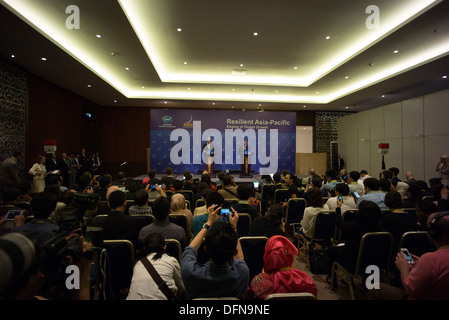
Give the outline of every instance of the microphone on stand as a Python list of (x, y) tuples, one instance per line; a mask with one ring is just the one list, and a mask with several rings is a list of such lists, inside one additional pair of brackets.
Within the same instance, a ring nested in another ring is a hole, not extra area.
[(127, 162), (124, 162), (121, 164), (120, 165), (122, 168), (126, 163)]

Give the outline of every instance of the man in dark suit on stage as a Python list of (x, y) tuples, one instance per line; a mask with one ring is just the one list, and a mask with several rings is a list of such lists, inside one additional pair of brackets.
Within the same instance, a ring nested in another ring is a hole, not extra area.
[(66, 153), (61, 153), (61, 160), (59, 161), (60, 173), (60, 174), (63, 179), (63, 183), (62, 185), (68, 188), (70, 188), (71, 164), (66, 154)]
[(341, 158), (341, 154), (338, 154), (337, 157), (338, 158), (334, 160), (334, 170), (338, 171), (336, 172), (339, 173), (344, 167), (344, 159)]

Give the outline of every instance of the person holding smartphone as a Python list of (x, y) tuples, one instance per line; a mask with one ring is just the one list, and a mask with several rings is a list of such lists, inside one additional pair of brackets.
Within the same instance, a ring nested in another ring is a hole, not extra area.
[[(181, 275), (185, 288), (186, 298), (190, 299), (212, 297), (235, 297), (242, 299), (246, 292), (249, 282), (249, 269), (246, 264), (237, 231), (238, 214), (235, 210), (231, 209), (229, 213), (229, 222), (219, 221), (222, 207), (212, 203), (208, 208), (207, 222), (203, 224), (202, 228), (197, 234), (191, 242), (184, 250), (181, 261)], [(204, 240), (204, 250), (208, 253), (209, 260), (205, 263), (198, 262), (198, 252)]]

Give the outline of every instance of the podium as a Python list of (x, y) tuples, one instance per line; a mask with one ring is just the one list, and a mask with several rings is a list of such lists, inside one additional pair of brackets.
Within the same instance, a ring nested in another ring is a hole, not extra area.
[(241, 172), (240, 177), (252, 177), (250, 167), (251, 169), (251, 166), (249, 162), (248, 150), (244, 150), (244, 157), (243, 155), (244, 160), (242, 165), (241, 166)]
[(210, 151), (206, 151), (207, 157), (206, 155), (205, 169), (208, 173), (211, 178), (213, 178), (215, 177), (214, 172), (214, 151), (212, 148)]

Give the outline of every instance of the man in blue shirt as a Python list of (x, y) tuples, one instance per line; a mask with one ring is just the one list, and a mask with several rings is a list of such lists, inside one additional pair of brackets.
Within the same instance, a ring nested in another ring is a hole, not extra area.
[[(208, 207), (208, 219), (202, 228), (182, 254), (181, 267), (181, 274), (183, 282), (185, 286), (185, 294), (187, 299), (203, 298), (208, 297), (235, 297), (241, 299), (244, 297), (249, 281), (249, 269), (245, 262), (236, 227), (238, 219), (238, 213), (232, 209), (229, 218), (229, 222), (219, 221), (221, 206), (213, 205)], [(209, 257), (209, 261), (203, 264), (198, 262), (198, 248), (199, 250), (204, 238), (204, 249)]]
[(357, 203), (357, 207), (358, 209), (361, 202), (366, 200), (371, 201), (377, 204), (381, 210), (384, 209), (388, 209), (385, 204), (384, 201), (385, 197), (385, 193), (380, 191), (380, 185), (379, 181), (375, 178), (369, 178), (364, 180), (365, 195), (364, 195), (358, 199)]

